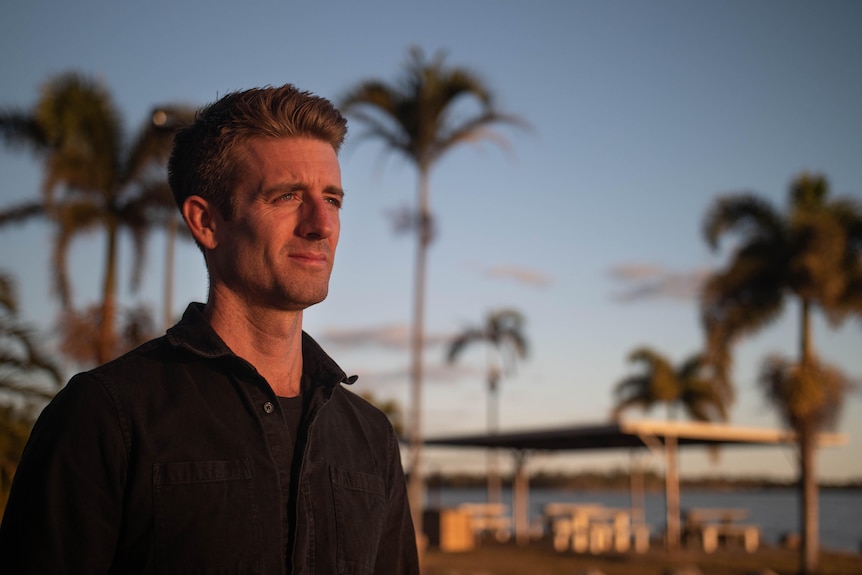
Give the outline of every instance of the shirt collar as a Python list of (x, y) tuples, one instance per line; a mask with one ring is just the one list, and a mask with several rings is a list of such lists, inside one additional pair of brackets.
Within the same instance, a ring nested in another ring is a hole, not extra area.
[[(237, 357), (212, 328), (203, 313), (204, 304), (194, 302), (189, 304), (181, 320), (167, 331), (167, 339), (171, 345), (184, 348), (204, 358)], [(303, 331), (302, 336), (303, 370), (303, 387), (310, 382), (319, 382), (333, 386), (339, 382), (350, 384), (356, 382), (356, 376), (347, 377), (345, 373), (337, 364), (319, 345), (313, 338)]]

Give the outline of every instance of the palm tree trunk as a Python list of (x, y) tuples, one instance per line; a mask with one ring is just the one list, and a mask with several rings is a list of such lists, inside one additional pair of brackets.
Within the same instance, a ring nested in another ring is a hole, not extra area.
[(101, 319), (101, 323), (97, 345), (97, 361), (100, 365), (112, 359), (115, 335), (116, 297), (117, 226), (116, 221), (112, 220), (108, 223), (106, 254), (103, 285), (103, 297)]
[(629, 467), (630, 469), (630, 501), (632, 524), (634, 526), (642, 526), (645, 522), (645, 509), (644, 478), (642, 464), (639, 454), (636, 450), (631, 450)]
[[(811, 422), (801, 422), (796, 431), (798, 435), (800, 474), (799, 481), (801, 512), (802, 539), (800, 549), (801, 572), (805, 575), (812, 575), (817, 572), (819, 556), (819, 514), (818, 485), (815, 462), (816, 454), (816, 430)], [(800, 361), (802, 366), (808, 366), (813, 357), (810, 320), (810, 304), (806, 298), (802, 298), (800, 313), (801, 332), (800, 345)]]
[(819, 513), (818, 490), (815, 461), (816, 455), (816, 434), (809, 425), (799, 431), (800, 482), (801, 507), (803, 534), (800, 550), (801, 572), (805, 575), (812, 575), (817, 572), (819, 560)]
[[(502, 482), (499, 467), (499, 450), (495, 448), (490, 448), (487, 453), (487, 497), (488, 503), (497, 504), (502, 502)], [(487, 427), (489, 435), (493, 435), (499, 432), (499, 384), (497, 374), (492, 372), (489, 377), (488, 386)]]
[(664, 448), (666, 461), (665, 482), (666, 524), (666, 549), (670, 552), (676, 551), (680, 543), (680, 509), (678, 463), (678, 444), (676, 436), (666, 435)]
[(802, 364), (806, 365), (811, 361), (813, 350), (811, 340), (810, 311), (810, 303), (806, 298), (802, 298), (800, 308), (800, 360)]
[(417, 245), (414, 287), (414, 297), (413, 318), (411, 334), (411, 369), (410, 452), (408, 495), (414, 528), (421, 547), (424, 538), (422, 524), (424, 505), (424, 475), (422, 465), (422, 446), (423, 442), (421, 421), (424, 335), (424, 315), (427, 249), (430, 242), (430, 212), (428, 198), (428, 169), (419, 166), (419, 228), (417, 232)]
[(517, 450), (515, 454), (515, 471), (513, 481), (513, 513), (515, 528), (515, 536), (517, 545), (524, 545), (528, 544), (530, 539), (529, 526), (529, 477), (526, 468), (527, 455), (525, 450)]

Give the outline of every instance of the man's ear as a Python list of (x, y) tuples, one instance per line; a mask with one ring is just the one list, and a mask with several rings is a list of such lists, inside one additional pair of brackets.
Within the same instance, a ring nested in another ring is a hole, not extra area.
[(184, 200), (182, 212), (190, 232), (198, 244), (209, 251), (217, 246), (217, 227), (223, 221), (215, 205), (199, 196), (193, 195)]

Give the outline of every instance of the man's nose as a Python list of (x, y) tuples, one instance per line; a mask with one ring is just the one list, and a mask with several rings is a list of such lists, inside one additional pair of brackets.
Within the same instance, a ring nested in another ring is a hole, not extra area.
[(304, 201), (302, 206), (298, 232), (302, 237), (313, 239), (322, 239), (331, 236), (336, 226), (339, 215), (336, 207), (331, 204), (323, 198), (309, 198)]

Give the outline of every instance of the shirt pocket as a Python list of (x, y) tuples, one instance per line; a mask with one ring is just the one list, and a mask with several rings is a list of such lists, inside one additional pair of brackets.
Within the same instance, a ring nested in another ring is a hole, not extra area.
[(259, 524), (250, 461), (246, 459), (159, 463), (153, 465), (154, 521), (154, 547), (156, 572), (162, 574), (184, 573), (242, 574), (260, 573)]
[(337, 573), (344, 575), (365, 575), (373, 572), (384, 521), (386, 500), (384, 481), (380, 476), (355, 471), (348, 471), (330, 467), (330, 474), (336, 519)]

